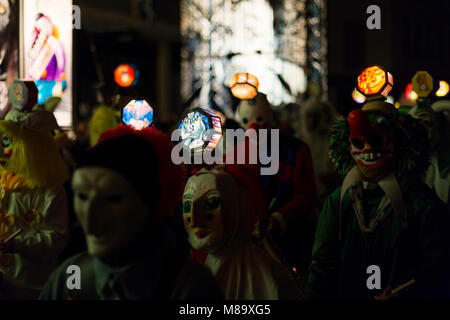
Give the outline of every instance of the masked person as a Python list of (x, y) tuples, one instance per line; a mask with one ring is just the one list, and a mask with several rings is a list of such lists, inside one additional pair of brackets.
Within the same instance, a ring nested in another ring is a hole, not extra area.
[(328, 156), (331, 132), (333, 120), (336, 119), (336, 114), (332, 107), (327, 103), (320, 101), (319, 97), (315, 96), (311, 96), (300, 108), (299, 120), (297, 124), (297, 136), (309, 146), (313, 163), (318, 198), (319, 198), (322, 204), (324, 200), (338, 185), (338, 177)]
[(185, 227), (189, 237), (189, 241), (193, 249), (207, 254), (205, 264), (213, 273), (227, 300), (235, 300), (298, 299), (300, 294), (295, 284), (284, 267), (276, 261), (263, 249), (255, 244), (252, 239), (252, 233), (257, 216), (263, 220), (265, 214), (263, 192), (257, 175), (243, 165), (227, 165), (216, 167), (210, 170), (202, 169), (188, 179), (183, 196), (183, 216)]
[(245, 130), (252, 129), (256, 130), (263, 129), (268, 130), (267, 139), (262, 139), (263, 135), (258, 135), (258, 148), (266, 148), (268, 157), (272, 160), (269, 164), (261, 164), (262, 168), (271, 166), (279, 169), (273, 174), (260, 176), (270, 203), (270, 228), (273, 232), (274, 236), (287, 260), (298, 269), (307, 267), (309, 263), (312, 240), (312, 231), (315, 225), (314, 207), (316, 203), (316, 193), (314, 171), (309, 147), (303, 141), (279, 132), (278, 140), (272, 141), (271, 135), (277, 130), (273, 128), (274, 120), (270, 104), (265, 94), (259, 93), (253, 100), (241, 100), (237, 110), (237, 117), (240, 124)]
[[(75, 172), (72, 182), (74, 194), (74, 209), (85, 233), (88, 251), (72, 257), (65, 261), (51, 277), (41, 294), (41, 299), (100, 299), (104, 300), (131, 299), (221, 299), (222, 295), (209, 271), (189, 259), (178, 243), (177, 235), (164, 222), (164, 218), (173, 214), (174, 208), (181, 199), (185, 176), (185, 168), (173, 164), (170, 159), (172, 146), (167, 136), (155, 128), (147, 128), (139, 131), (121, 124), (118, 128), (104, 132), (97, 145), (86, 153)], [(69, 286), (71, 273), (67, 274), (68, 267), (74, 265), (79, 266), (81, 282), (77, 284), (76, 280)]]
[[(410, 110), (410, 114), (421, 121), (428, 131), (428, 135), (430, 142), (431, 155), (430, 160), (430, 165), (424, 177), (424, 181), (429, 187), (433, 189), (441, 200), (448, 205), (449, 204), (450, 182), (450, 150), (448, 142), (448, 133), (446, 136), (446, 123), (447, 121), (444, 115), (440, 112), (436, 112), (430, 107), (422, 107), (416, 106)], [(447, 104), (446, 108), (450, 109), (450, 105)]]
[[(441, 298), (448, 295), (448, 238), (447, 234), (448, 218), (442, 203), (420, 179), (428, 164), (428, 142), (425, 128), (410, 116), (398, 113), (394, 106), (384, 101), (383, 97), (375, 92), (364, 106), (351, 112), (347, 121), (336, 121), (331, 139), (330, 155), (339, 172), (345, 176), (342, 186), (336, 189), (327, 199), (319, 218), (305, 295), (306, 299), (374, 299), (384, 299), (396, 296), (405, 298)], [(375, 80), (369, 85), (379, 87)], [(370, 74), (363, 71), (364, 75), (370, 78)]]
[(55, 117), (47, 111), (24, 112), (13, 109), (7, 115), (5, 119), (0, 121), (0, 132), (2, 144), (0, 151), (1, 170), (0, 221), (0, 297), (6, 299), (35, 299), (51, 273), (59, 265), (58, 256), (67, 243), (68, 218), (66, 194), (62, 185), (69, 178), (68, 171), (59, 153), (58, 147), (52, 132), (58, 127)]

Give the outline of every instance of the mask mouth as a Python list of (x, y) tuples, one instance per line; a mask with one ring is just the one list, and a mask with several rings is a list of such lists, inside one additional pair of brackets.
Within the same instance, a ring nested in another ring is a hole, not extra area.
[(360, 151), (360, 152), (356, 151), (352, 153), (352, 154), (358, 165), (365, 169), (370, 170), (375, 169), (385, 164), (387, 160), (392, 157), (392, 152), (387, 150), (381, 151), (370, 150)]
[(209, 232), (205, 231), (198, 231), (194, 233), (196, 234), (194, 235), (198, 238), (196, 239), (205, 239), (209, 234)]

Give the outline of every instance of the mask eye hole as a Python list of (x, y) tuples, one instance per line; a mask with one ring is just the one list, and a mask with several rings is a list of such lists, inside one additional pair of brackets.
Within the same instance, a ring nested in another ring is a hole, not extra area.
[(189, 215), (187, 218), (186, 216), (186, 220), (189, 224), (191, 222), (191, 218)]
[(213, 210), (218, 208), (220, 205), (221, 201), (219, 197), (215, 196), (208, 199), (207, 202), (209, 209)]
[(362, 140), (358, 139), (353, 139), (351, 142), (354, 146), (360, 150), (364, 149), (365, 144)]
[(246, 124), (248, 123), (248, 119), (247, 118), (243, 118), (243, 123)]
[(212, 214), (205, 214), (204, 217), (207, 221), (211, 221), (214, 217), (214, 215)]
[(7, 148), (11, 146), (12, 144), (11, 138), (10, 140), (8, 137), (3, 137), (2, 142), (2, 146), (3, 148)]
[(257, 120), (257, 122), (261, 123), (263, 121), (263, 117), (262, 116), (258, 116), (256, 120)]
[(85, 201), (89, 198), (88, 197), (87, 194), (83, 193), (77, 193), (77, 196), (80, 200)]
[[(183, 213), (189, 213), (191, 212), (191, 208), (192, 204), (190, 201), (187, 201), (183, 203), (183, 208), (182, 206)], [(189, 217), (189, 221), (190, 223), (190, 219)]]
[(123, 198), (119, 195), (108, 195), (110, 196), (106, 196), (106, 200), (109, 202), (116, 203), (120, 202), (122, 199)]

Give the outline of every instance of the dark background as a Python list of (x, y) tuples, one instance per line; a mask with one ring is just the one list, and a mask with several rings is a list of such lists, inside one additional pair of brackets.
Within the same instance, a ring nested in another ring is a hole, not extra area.
[[(329, 100), (344, 115), (357, 106), (351, 97), (351, 92), (355, 86), (356, 77), (367, 65), (378, 64), (388, 69), (394, 75), (394, 88), (391, 94), (397, 99), (417, 70), (426, 70), (440, 80), (450, 80), (449, 71), (449, 41), (450, 25), (448, 21), (450, 1), (442, 0), (413, 1), (409, 0), (328, 0), (327, 11), (328, 69)], [(179, 32), (180, 8), (178, 0), (155, 0), (151, 1), (135, 0), (79, 0), (73, 2), (81, 7), (82, 19), (82, 30), (74, 30), (75, 42), (74, 61), (77, 103), (79, 107), (75, 109), (78, 117), (84, 118), (90, 116), (90, 109), (79, 104), (95, 105), (96, 99), (95, 86), (99, 83), (94, 56), (89, 48), (92, 43), (96, 46), (99, 65), (104, 75), (105, 82), (101, 89), (105, 97), (110, 97), (116, 88), (113, 78), (113, 71), (118, 64), (124, 62), (134, 63), (141, 71), (141, 78), (137, 90), (159, 108), (160, 117), (163, 121), (171, 113), (178, 115), (182, 113), (182, 103), (179, 92), (180, 84), (180, 49), (182, 43)], [(369, 30), (366, 26), (366, 21), (369, 16), (366, 12), (367, 6), (376, 4), (381, 8), (381, 30)], [(153, 17), (146, 16), (145, 3), (152, 7)], [(271, 0), (272, 3), (283, 0)]]

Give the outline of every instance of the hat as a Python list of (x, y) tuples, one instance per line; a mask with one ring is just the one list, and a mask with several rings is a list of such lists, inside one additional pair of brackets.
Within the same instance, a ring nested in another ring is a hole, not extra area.
[(152, 214), (156, 213), (159, 201), (158, 170), (158, 157), (152, 145), (142, 138), (133, 134), (127, 134), (109, 139), (101, 143), (90, 149), (82, 156), (77, 168), (90, 167), (99, 167), (109, 169), (119, 174), (126, 179), (147, 206), (147, 207)]
[(173, 146), (167, 135), (156, 128), (150, 127), (138, 130), (126, 125), (121, 125), (114, 129), (105, 131), (100, 137), (97, 145), (87, 153), (95, 152), (87, 158), (95, 157), (91, 160), (81, 162), (79, 166), (101, 166), (116, 171), (128, 180), (151, 209), (156, 208), (157, 219), (173, 215), (175, 207), (181, 203), (186, 175), (185, 165), (175, 165), (170, 158)]
[(19, 125), (22, 125), (26, 128), (35, 131), (45, 133), (49, 133), (53, 130), (58, 129), (57, 121), (53, 113), (43, 110), (37, 110), (29, 112), (24, 112), (14, 109), (10, 110), (5, 117), (5, 120), (11, 121)]

